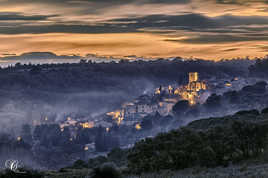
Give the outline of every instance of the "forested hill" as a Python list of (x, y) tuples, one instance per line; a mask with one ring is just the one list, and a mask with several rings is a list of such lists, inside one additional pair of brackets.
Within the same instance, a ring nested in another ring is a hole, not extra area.
[(186, 81), (188, 72), (194, 71), (199, 72), (200, 76), (204, 78), (213, 76), (217, 77), (232, 76), (246, 76), (249, 65), (254, 64), (255, 60), (234, 60), (217, 62), (201, 60), (193, 60), (185, 61), (179, 58), (180, 59), (168, 60), (161, 59), (153, 61), (137, 61), (131, 62), (124, 60), (117, 62), (97, 63), (90, 61), (83, 60), (79, 63), (67, 64), (44, 64), (40, 65), (24, 64), (17, 63), (14, 67), (2, 68), (0, 71), (0, 80), (1, 84), (0, 89), (18, 90), (19, 89), (31, 88), (43, 90), (54, 90), (67, 91), (81, 89), (79, 90), (99, 89), (104, 90), (120, 88), (126, 88), (134, 86), (130, 81), (141, 79), (147, 79), (156, 84), (168, 82), (177, 82), (181, 83)]
[[(72, 166), (64, 168), (56, 172), (47, 171), (39, 173), (30, 171), (27, 175), (38, 178), (44, 177), (57, 178), (67, 176), (71, 178), (84, 176), (105, 178), (136, 177), (131, 175), (139, 175), (145, 173), (154, 173), (165, 170), (172, 171), (177, 171), (186, 168), (193, 168), (197, 167), (210, 168), (214, 168), (220, 166), (226, 167), (240, 164), (246, 161), (255, 164), (268, 164), (267, 154), (268, 114), (268, 107), (260, 112), (256, 110), (240, 111), (233, 115), (217, 118), (213, 118), (198, 120), (191, 123), (187, 126), (167, 133), (162, 133), (154, 138), (147, 138), (136, 143), (134, 147), (130, 149), (124, 150), (118, 148), (113, 150), (106, 156), (100, 156), (86, 161), (78, 160)], [(20, 176), (15, 173), (9, 172), (2, 172), (0, 177), (10, 176), (13, 178)]]
[(256, 158), (267, 153), (268, 115), (268, 109), (264, 109), (260, 114), (257, 110), (245, 111), (241, 111), (231, 116), (216, 118), (205, 119), (192, 122), (187, 127), (161, 134), (154, 138), (149, 138), (139, 142), (129, 151), (128, 158), (128, 167), (131, 172), (139, 173), (140, 172), (152, 172), (164, 169), (173, 169), (177, 170), (197, 166), (205, 167), (226, 166), (229, 164), (235, 164), (247, 159)]
[(224, 117), (212, 118), (197, 120), (192, 122), (187, 125), (187, 128), (198, 130), (206, 130), (217, 127), (223, 126), (227, 127), (232, 125), (235, 122), (249, 122), (261, 124), (267, 124), (268, 126), (268, 109), (264, 109), (260, 114), (259, 111), (254, 109), (255, 110), (250, 110), (240, 111), (236, 113), (233, 115), (226, 116)]

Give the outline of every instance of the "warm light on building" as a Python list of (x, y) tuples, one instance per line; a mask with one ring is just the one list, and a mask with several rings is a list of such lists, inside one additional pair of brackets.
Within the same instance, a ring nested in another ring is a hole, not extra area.
[(88, 151), (89, 150), (88, 146), (85, 146), (84, 149), (84, 151)]
[(121, 123), (124, 119), (124, 111), (122, 110), (118, 110), (113, 112), (107, 113), (107, 115), (112, 117), (113, 121), (114, 119), (119, 126)]
[(229, 83), (225, 83), (225, 86), (230, 87), (232, 86), (232, 84), (228, 82)]
[(198, 101), (200, 97), (199, 94), (199, 92), (203, 90), (207, 90), (207, 86), (205, 82), (203, 81), (199, 81), (198, 73), (196, 72), (193, 72), (189, 73), (189, 81), (187, 85), (179, 87), (180, 88), (175, 89), (174, 94), (176, 95), (180, 95), (180, 97), (184, 100), (188, 100), (190, 105), (194, 105), (199, 102)]
[(17, 141), (21, 141), (22, 139), (19, 135), (17, 138)]
[(86, 122), (84, 123), (80, 123), (80, 125), (84, 128), (93, 128), (94, 126), (94, 122)]
[(172, 94), (173, 89), (172, 86), (169, 85), (168, 88), (169, 94)]
[[(205, 81), (199, 81), (199, 77), (197, 72), (189, 73), (189, 81), (187, 85), (180, 86), (176, 88), (170, 85), (163, 87), (160, 84), (160, 87), (155, 89), (154, 95), (152, 96), (145, 94), (135, 100), (131, 103), (124, 103), (120, 109), (113, 112), (106, 113), (106, 115), (111, 117), (119, 126), (125, 118), (126, 124), (133, 124), (132, 119), (138, 117), (142, 118), (149, 114), (155, 113), (159, 113), (160, 115), (165, 116), (171, 113), (174, 105), (180, 100), (187, 100), (190, 105), (194, 105), (201, 102), (201, 98), (205, 92), (203, 91), (208, 89), (207, 85)], [(138, 130), (142, 129), (140, 124), (137, 124), (133, 126)], [(106, 132), (109, 132), (109, 128), (106, 128)]]
[(141, 125), (140, 124), (136, 124), (135, 126), (136, 130), (140, 130), (141, 129)]
[(175, 95), (178, 95), (179, 93), (179, 89), (176, 89), (174, 92)]
[(157, 88), (155, 92), (155, 94), (160, 94), (161, 92), (159, 88)]
[(109, 132), (110, 130), (111, 129), (107, 127), (106, 130), (106, 132)]
[(196, 72), (190, 72), (189, 75), (189, 83), (198, 81), (198, 73)]

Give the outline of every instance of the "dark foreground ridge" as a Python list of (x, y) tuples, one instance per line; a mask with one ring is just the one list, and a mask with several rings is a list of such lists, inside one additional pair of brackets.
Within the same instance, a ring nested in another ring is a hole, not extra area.
[(79, 177), (107, 178), (128, 177), (135, 177), (135, 175), (147, 175), (147, 177), (157, 177), (153, 174), (160, 172), (158, 176), (165, 175), (176, 177), (176, 175), (184, 176), (188, 175), (195, 176), (192, 170), (195, 170), (197, 175), (204, 170), (208, 171), (202, 175), (204, 176), (208, 174), (212, 175), (213, 170), (220, 170), (223, 175), (228, 175), (229, 169), (237, 170), (237, 172), (246, 171), (250, 176), (250, 171), (255, 171), (252, 166), (259, 166), (260, 171), (266, 170), (268, 161), (267, 152), (268, 116), (268, 107), (260, 112), (256, 110), (240, 111), (233, 115), (223, 117), (204, 119), (192, 122), (185, 127), (165, 133), (160, 134), (154, 138), (148, 138), (136, 143), (134, 147), (128, 150), (114, 149), (106, 156), (101, 156), (91, 159), (86, 162), (79, 160), (69, 167), (63, 168), (58, 171), (35, 172), (29, 171), (24, 174), (18, 174), (8, 171), (0, 173), (0, 177), (45, 177), (54, 178), (66, 177), (70, 178)]

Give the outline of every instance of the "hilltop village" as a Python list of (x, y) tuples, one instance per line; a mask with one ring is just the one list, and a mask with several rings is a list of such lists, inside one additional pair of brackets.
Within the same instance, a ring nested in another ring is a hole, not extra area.
[[(188, 75), (188, 83), (185, 85), (174, 85), (160, 86), (156, 88), (154, 92), (147, 94), (142, 95), (132, 101), (122, 104), (122, 106), (114, 111), (109, 112), (104, 115), (97, 116), (96, 118), (68, 114), (64, 116), (64, 119), (59, 122), (62, 132), (66, 126), (67, 127), (72, 128), (74, 135), (77, 127), (88, 128), (92, 128), (100, 126), (105, 127), (107, 130), (115, 124), (120, 125), (126, 125), (130, 126), (136, 124), (137, 131), (140, 127), (138, 126), (142, 119), (148, 115), (154, 115), (157, 113), (162, 116), (173, 115), (172, 110), (173, 106), (180, 100), (187, 100), (191, 106), (205, 103), (206, 99), (213, 93), (223, 93), (231, 89), (234, 90), (238, 90), (250, 82), (244, 79), (236, 77), (232, 79), (228, 79), (219, 81), (213, 78), (205, 80), (201, 80), (197, 72), (190, 72)], [(51, 124), (55, 123), (55, 115), (51, 115), (47, 116), (43, 115), (40, 120), (36, 121), (36, 120), (33, 121), (33, 125), (47, 124)]]
[(106, 113), (107, 115), (112, 117), (116, 121), (118, 125), (122, 124), (131, 125), (137, 122), (142, 118), (150, 114), (158, 113), (162, 116), (166, 116), (171, 114), (172, 108), (179, 100), (187, 100), (191, 106), (202, 102), (203, 97), (204, 93), (208, 91), (208, 86), (206, 82), (199, 80), (199, 76), (197, 72), (190, 72), (189, 75), (189, 81), (187, 85), (177, 86), (161, 86), (155, 90), (155, 92), (151, 95), (143, 95), (138, 98), (132, 102), (127, 103), (123, 104), (121, 108), (113, 112)]
[[(146, 124), (148, 117), (161, 118), (153, 121), (155, 126), (159, 124), (158, 122), (168, 123), (171, 121), (166, 118), (175, 118), (177, 113), (174, 113), (174, 106), (181, 101), (187, 101), (190, 108), (195, 108), (205, 103), (209, 97), (214, 93), (220, 94), (230, 90), (239, 90), (244, 86), (255, 81), (250, 81), (245, 79), (236, 77), (231, 79), (218, 80), (214, 78), (204, 80), (200, 79), (199, 73), (195, 72), (190, 72), (188, 75), (188, 82), (184, 85), (172, 85), (160, 86), (151, 92), (140, 96), (132, 101), (122, 104), (121, 107), (111, 112), (104, 113), (95, 117), (81, 115), (74, 113), (65, 114), (61, 120), (57, 118), (56, 114), (42, 114), (39, 120), (33, 120), (33, 126), (40, 127), (58, 125), (62, 134), (69, 133), (68, 137), (70, 142), (75, 143), (82, 140), (83, 145), (83, 149), (87, 157), (92, 157), (96, 156), (96, 153), (101, 154), (102, 151), (106, 151), (114, 147), (119, 146), (122, 148), (129, 148), (136, 142), (143, 138), (152, 136), (159, 131), (163, 132), (168, 131), (168, 127), (159, 128), (155, 128), (147, 133), (146, 125), (151, 125), (150, 121)], [(117, 133), (118, 132), (132, 133), (124, 136)], [(17, 139), (21, 139), (20, 134)], [(92, 135), (95, 139), (92, 140)]]

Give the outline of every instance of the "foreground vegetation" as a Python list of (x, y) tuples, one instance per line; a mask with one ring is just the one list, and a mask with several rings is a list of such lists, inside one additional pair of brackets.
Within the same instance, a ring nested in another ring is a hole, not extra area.
[[(148, 138), (137, 143), (135, 145), (128, 153), (128, 170), (133, 173), (151, 172), (168, 169), (178, 170), (198, 166), (205, 167), (228, 166), (228, 164), (238, 163), (241, 161), (257, 157), (266, 151), (267, 143), (267, 136), (268, 126), (265, 122), (266, 117), (266, 113), (260, 114), (254, 110), (252, 111), (240, 112), (231, 117), (229, 116), (221, 118), (221, 125), (211, 125), (207, 124), (208, 128), (193, 129), (193, 124), (197, 125), (198, 122), (191, 124), (187, 127), (172, 131), (168, 133), (160, 134), (156, 137), (152, 139)], [(203, 121), (199, 121), (201, 126)], [(252, 117), (252, 121), (248, 119)], [(259, 122), (256, 118), (260, 118)], [(208, 122), (205, 119), (204, 122)]]
[[(154, 138), (147, 138), (136, 143), (134, 147), (128, 150), (114, 149), (106, 156), (100, 156), (85, 162), (81, 160), (76, 161), (72, 166), (60, 169), (59, 171), (48, 171), (41, 173), (42, 177), (57, 178), (87, 177), (98, 178), (114, 178), (125, 177), (134, 178), (139, 177), (143, 178), (160, 177), (199, 177), (254, 177), (267, 177), (268, 167), (267, 135), (268, 129), (268, 109), (265, 109), (260, 112), (256, 110), (244, 111), (237, 112), (236, 114), (219, 118), (212, 118), (195, 121), (183, 128), (160, 134)], [(38, 174), (31, 177), (40, 177)], [(258, 171), (254, 170), (258, 167)], [(10, 172), (5, 173), (10, 175)]]
[(243, 165), (235, 166), (224, 167), (210, 168), (203, 168), (199, 167), (187, 169), (180, 171), (169, 171), (171, 170), (154, 173), (148, 173), (137, 176), (131, 175), (133, 176), (126, 176), (126, 178), (264, 178), (268, 177), (268, 165), (266, 164), (253, 165), (242, 164)]

